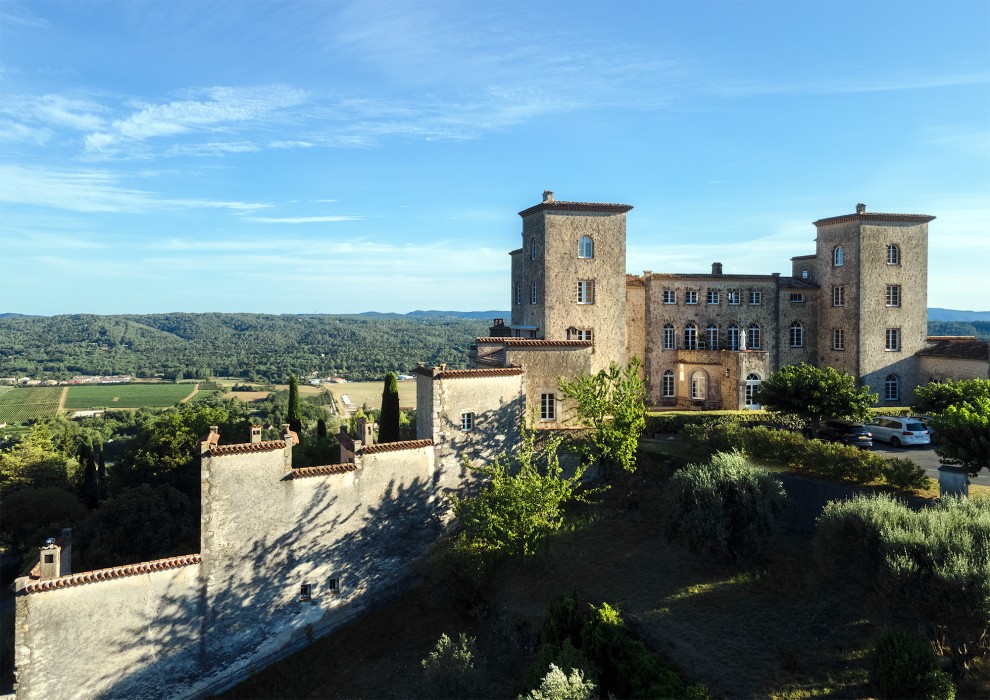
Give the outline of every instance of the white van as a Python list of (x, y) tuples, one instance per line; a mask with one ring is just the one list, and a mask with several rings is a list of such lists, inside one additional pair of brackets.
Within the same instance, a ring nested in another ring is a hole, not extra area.
[(874, 440), (889, 442), (892, 447), (897, 447), (903, 445), (930, 445), (930, 433), (926, 425), (915, 418), (881, 416), (866, 424), (867, 429), (873, 434)]

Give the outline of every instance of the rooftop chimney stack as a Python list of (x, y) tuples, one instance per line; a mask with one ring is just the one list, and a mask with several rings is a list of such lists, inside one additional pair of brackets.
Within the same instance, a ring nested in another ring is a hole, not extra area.
[(866, 205), (862, 203), (858, 203), (856, 206), (856, 213), (861, 215), (862, 214), (866, 213)]
[(712, 275), (723, 275), (722, 268), (722, 263), (718, 262), (712, 262)]
[(259, 444), (262, 440), (261, 441), (262, 433), (262, 427), (259, 425), (252, 425), (250, 429), (251, 433), (250, 436), (250, 444)]
[(550, 203), (554, 202), (554, 195), (553, 191), (549, 190), (545, 190), (543, 193), (543, 203)]

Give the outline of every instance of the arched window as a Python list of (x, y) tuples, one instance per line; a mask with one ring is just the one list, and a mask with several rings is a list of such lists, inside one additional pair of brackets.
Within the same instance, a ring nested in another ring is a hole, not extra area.
[(691, 398), (697, 400), (703, 400), (707, 398), (707, 374), (701, 370), (696, 370), (691, 375)]
[(795, 321), (790, 325), (789, 334), (789, 345), (793, 348), (799, 348), (803, 346), (803, 325), (799, 322)]
[(884, 383), (884, 401), (895, 401), (899, 399), (899, 377), (895, 374), (891, 374), (886, 376)]
[(728, 349), (731, 351), (738, 351), (740, 348), (740, 333), (738, 324), (733, 323), (728, 326), (727, 333), (727, 339)]
[(688, 323), (685, 327), (684, 332), (684, 336), (683, 348), (689, 350), (697, 349), (697, 326), (693, 323)]
[(833, 266), (844, 266), (844, 251), (841, 245), (835, 248), (833, 252)]
[(662, 346), (664, 350), (671, 350), (675, 349), (675, 330), (673, 325), (668, 323), (663, 326), (662, 333)]
[(579, 241), (578, 258), (593, 258), (593, 242), (590, 236), (582, 236)]
[(706, 336), (707, 348), (711, 350), (718, 350), (718, 326), (714, 324), (709, 324), (706, 329)]
[(887, 245), (887, 265), (900, 265), (900, 252), (899, 247), (895, 244)]
[(761, 332), (760, 327), (757, 323), (752, 323), (747, 327), (746, 349), (753, 350), (760, 349), (761, 345)]
[(746, 378), (745, 397), (745, 405), (751, 409), (758, 409), (759, 407), (755, 400), (755, 393), (762, 380), (758, 374), (754, 373), (749, 373)]
[(671, 397), (675, 396), (675, 387), (674, 372), (671, 370), (665, 370), (662, 376), (662, 397)]

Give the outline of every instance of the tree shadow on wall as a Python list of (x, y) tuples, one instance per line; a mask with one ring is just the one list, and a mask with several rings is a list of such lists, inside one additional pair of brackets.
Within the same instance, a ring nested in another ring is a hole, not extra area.
[(440, 453), (441, 470), (457, 471), (451, 474), (438, 474), (438, 478), (450, 487), (461, 486), (464, 479), (471, 477), (468, 466), (487, 464), (500, 457), (508, 456), (517, 449), (521, 442), (521, 429), (525, 415), (524, 398), (520, 396), (504, 403), (496, 408), (474, 414), (472, 429), (465, 432), (463, 425), (445, 415), (440, 426), (441, 442), (436, 448)]
[[(282, 533), (269, 534), (230, 561), (203, 561), (195, 590), (167, 589), (157, 605), (147, 604), (139, 619), (122, 630), (118, 639), (104, 647), (105, 662), (93, 664), (93, 668), (106, 668), (99, 685), (111, 684), (105, 698), (170, 697), (184, 694), (200, 680), (222, 677), (230, 667), (249, 660), (254, 664), (294, 642), (312, 641), (315, 633), (356, 616), (379, 596), (402, 581), (412, 560), (426, 553), (441, 531), (443, 503), (437, 501), (435, 485), (427, 478), (417, 478), (404, 484), (392, 479), (367, 504), (351, 502), (330, 480), (344, 478), (341, 474), (306, 478), (323, 479)], [(147, 645), (140, 662), (123, 674), (115, 664), (140, 645)], [(294, 489), (293, 481), (287, 479), (278, 488)], [(331, 590), (331, 579), (338, 581), (339, 591)], [(301, 587), (310, 584), (308, 600)]]

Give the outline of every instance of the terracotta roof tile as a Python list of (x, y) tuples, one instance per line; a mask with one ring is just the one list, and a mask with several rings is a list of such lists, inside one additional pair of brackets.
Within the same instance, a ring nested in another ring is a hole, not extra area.
[(26, 585), (22, 590), (25, 594), (42, 592), (131, 576), (184, 567), (202, 562), (200, 553), (181, 556), (73, 574), (56, 578), (33, 582)]
[(496, 337), (488, 337), (486, 338), (477, 338), (475, 342), (483, 344), (499, 344), (509, 347), (516, 348), (539, 347), (592, 347), (592, 341), (574, 340), (557, 340)]
[(913, 214), (880, 213), (874, 212), (866, 212), (859, 214), (856, 213), (821, 219), (812, 223), (817, 227), (855, 221), (868, 222), (896, 222), (927, 223), (935, 219), (936, 216)]
[(356, 465), (353, 463), (340, 463), (342, 464), (327, 465), (308, 467), (294, 468), (290, 474), (293, 479), (326, 475), (332, 475), (348, 473), (356, 470)]
[(362, 449), (362, 454), (375, 454), (384, 452), (419, 449), (433, 446), (433, 440), (429, 439), (423, 440), (414, 440), (375, 444), (367, 446)]
[(626, 273), (626, 286), (639, 287), (645, 287), (645, 282), (641, 277)]
[(771, 282), (777, 278), (773, 275), (729, 274), (712, 275), (711, 273), (651, 273), (651, 279), (679, 281), (677, 280), (705, 280), (713, 282), (722, 281), (748, 281)]
[(634, 208), (630, 205), (610, 203), (574, 202), (560, 201), (546, 201), (519, 212), (520, 217), (525, 217), (541, 211), (551, 210), (556, 211), (592, 212), (609, 213), (624, 213)]
[(267, 441), (256, 443), (246, 443), (214, 446), (207, 451), (210, 456), (219, 456), (250, 453), (273, 451), (284, 449), (287, 445), (286, 441), (279, 440), (277, 441)]
[(818, 289), (819, 285), (801, 278), (789, 277), (780, 277), (780, 287), (788, 289)]
[[(462, 378), (467, 379), (474, 378), (521, 375), (524, 371), (520, 368), (514, 367), (494, 367), (492, 368), (442, 370), (434, 375), (428, 370), (427, 376), (433, 376), (434, 379), (458, 379)], [(477, 358), (482, 362), (485, 358)]]
[(951, 359), (986, 360), (990, 357), (990, 343), (968, 336), (930, 336), (927, 341), (933, 344), (916, 352), (917, 357), (938, 357)]

